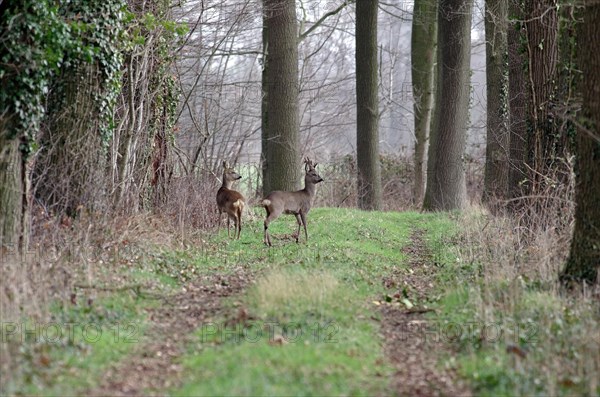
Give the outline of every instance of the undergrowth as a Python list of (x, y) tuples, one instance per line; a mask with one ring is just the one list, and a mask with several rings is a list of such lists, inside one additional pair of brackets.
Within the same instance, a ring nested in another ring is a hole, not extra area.
[[(600, 395), (600, 350), (598, 298), (593, 289), (566, 293), (558, 283), (558, 275), (568, 251), (568, 238), (563, 233), (530, 225), (531, 229), (523, 231), (520, 225), (506, 217), (492, 216), (477, 208), (473, 208), (457, 219), (457, 223), (448, 225), (445, 243), (431, 245), (442, 270), (439, 277), (445, 291), (439, 313), (433, 317), (439, 335), (456, 348), (460, 372), (472, 385), (476, 394), (485, 396), (512, 395)], [(527, 246), (523, 245), (525, 231), (530, 236), (537, 236)]]

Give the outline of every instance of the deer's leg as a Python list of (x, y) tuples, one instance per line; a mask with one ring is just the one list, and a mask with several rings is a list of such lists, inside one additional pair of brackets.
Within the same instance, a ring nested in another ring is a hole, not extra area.
[(263, 243), (266, 245), (271, 246), (270, 241), (270, 239), (268, 233), (268, 222), (270, 213), (268, 209), (268, 208), (265, 207), (267, 215), (265, 220), (264, 223), (264, 232)]
[(220, 231), (220, 225), (222, 216), (222, 212), (219, 207), (218, 212), (218, 217), (217, 224), (218, 226), (217, 235)]
[(296, 242), (299, 243), (299, 238), (300, 230), (302, 223), (301, 215), (299, 214), (295, 214), (296, 219), (298, 224), (298, 228), (296, 233), (295, 236)]
[(228, 213), (227, 216), (227, 229), (228, 237), (230, 237), (230, 223), (231, 217)]
[(271, 239), (269, 236), (269, 226), (267, 223), (267, 221), (265, 221), (265, 235), (263, 238), (263, 243), (264, 243), (270, 247), (271, 245)]
[(264, 225), (264, 237), (263, 241), (265, 245), (272, 246), (269, 233), (268, 230), (268, 220), (265, 220)]
[(269, 225), (271, 221), (275, 220), (277, 218), (278, 214), (271, 212), (267, 209), (267, 216), (264, 222), (264, 243), (269, 246), (272, 246), (270, 235), (268, 231), (268, 225)]
[(238, 230), (237, 239), (239, 240), (241, 233), (241, 218), (242, 220), (241, 214), (242, 216), (241, 211), (242, 213), (241, 209), (239, 209), (237, 215), (237, 227), (238, 225), (237, 232)]
[(304, 229), (306, 240), (307, 243), (308, 241), (308, 234), (307, 230), (306, 215), (303, 213), (300, 214), (302, 222)]

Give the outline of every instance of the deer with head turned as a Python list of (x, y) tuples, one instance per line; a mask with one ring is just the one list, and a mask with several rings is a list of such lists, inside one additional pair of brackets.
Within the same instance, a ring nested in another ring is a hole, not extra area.
[(266, 209), (266, 218), (264, 222), (264, 243), (269, 246), (272, 246), (268, 228), (269, 224), (280, 216), (282, 213), (295, 215), (298, 225), (298, 229), (295, 236), (297, 244), (299, 241), (300, 229), (303, 225), (306, 239), (308, 242), (308, 236), (306, 220), (307, 214), (309, 213), (316, 190), (316, 184), (323, 181), (316, 170), (317, 163), (313, 163), (308, 157), (304, 160), (305, 170), (305, 184), (304, 189), (297, 191), (274, 191), (270, 193), (261, 201), (261, 205)]
[(223, 161), (223, 176), (222, 185), (218, 191), (216, 197), (219, 214), (218, 230), (220, 230), (220, 226), (222, 213), (227, 213), (227, 226), (228, 238), (230, 235), (230, 220), (234, 220), (234, 237), (240, 238), (241, 230), (241, 222), (242, 212), (245, 205), (245, 200), (242, 194), (236, 191), (231, 189), (234, 182), (242, 177), (230, 167), (226, 161)]

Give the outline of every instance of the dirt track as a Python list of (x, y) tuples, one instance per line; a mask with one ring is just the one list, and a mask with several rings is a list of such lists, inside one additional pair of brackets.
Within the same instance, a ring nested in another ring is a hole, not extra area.
[(223, 298), (237, 295), (253, 281), (252, 273), (244, 267), (240, 267), (226, 276), (218, 274), (200, 277), (188, 283), (182, 292), (164, 299), (164, 304), (158, 309), (149, 312), (151, 324), (149, 334), (136, 349), (121, 362), (114, 364), (104, 375), (104, 382), (97, 388), (86, 393), (86, 395), (103, 396), (138, 396), (150, 393), (155, 394), (177, 385), (180, 381), (182, 369), (176, 359), (183, 354), (187, 342), (195, 330), (221, 312)]
[[(395, 394), (402, 396), (470, 396), (471, 392), (459, 379), (453, 369), (443, 369), (437, 364), (441, 353), (452, 353), (444, 348), (443, 341), (437, 340), (433, 332), (428, 332), (428, 323), (425, 316), (426, 310), (416, 307), (408, 309), (404, 306), (381, 305), (382, 319), (381, 327), (385, 342), (384, 349), (386, 355), (395, 368), (391, 386)], [(402, 268), (383, 280), (384, 287), (398, 289), (396, 296), (401, 297), (406, 290), (412, 300), (425, 303), (433, 285), (435, 274), (433, 262), (424, 240), (424, 231), (416, 229), (411, 236), (411, 244), (403, 250), (409, 256), (408, 271)]]
[[(177, 386), (181, 381), (182, 368), (177, 359), (182, 355), (195, 330), (218, 315), (223, 315), (222, 299), (241, 294), (254, 278), (250, 270), (241, 266), (226, 276), (217, 274), (200, 277), (188, 283), (182, 292), (164, 299), (164, 305), (148, 313), (151, 323), (148, 335), (136, 349), (122, 361), (114, 364), (104, 375), (104, 381), (98, 388), (88, 391), (85, 395), (106, 396), (127, 396), (163, 393), (166, 389)], [(381, 305), (381, 331), (384, 338), (384, 353), (395, 369), (390, 384), (391, 392), (401, 396), (471, 396), (470, 390), (458, 380), (458, 376), (451, 368), (441, 369), (438, 361), (441, 353), (450, 353), (440, 342), (433, 339), (427, 329), (426, 310), (416, 307), (408, 310), (405, 306)], [(412, 300), (419, 302), (426, 302), (434, 281), (435, 269), (423, 239), (424, 231), (416, 230), (411, 237), (411, 243), (403, 250), (409, 257), (408, 270), (400, 269), (382, 280), (386, 289), (398, 289), (397, 296), (401, 295), (403, 290), (409, 291)]]

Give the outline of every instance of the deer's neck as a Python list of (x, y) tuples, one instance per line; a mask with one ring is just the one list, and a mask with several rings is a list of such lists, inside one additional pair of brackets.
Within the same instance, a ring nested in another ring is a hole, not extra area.
[(228, 181), (225, 177), (223, 178), (222, 187), (227, 189), (231, 189), (233, 184), (233, 181), (229, 180)]
[(316, 190), (316, 184), (306, 181), (305, 182), (305, 186), (304, 190), (308, 193), (311, 198), (314, 197)]

